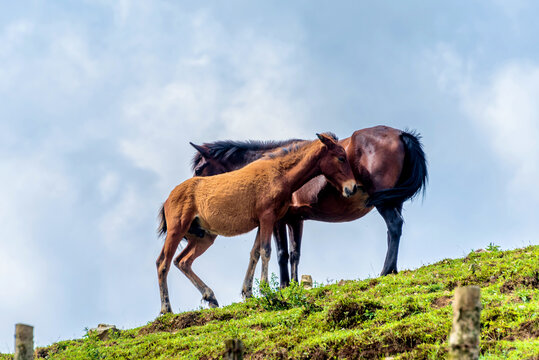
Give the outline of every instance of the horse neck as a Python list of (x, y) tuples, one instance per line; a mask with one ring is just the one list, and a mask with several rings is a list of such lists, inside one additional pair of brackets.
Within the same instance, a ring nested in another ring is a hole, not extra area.
[(231, 171), (239, 169), (259, 159), (264, 156), (267, 151), (257, 150), (248, 150), (243, 153), (241, 157), (232, 163), (231, 164)]
[(290, 185), (292, 192), (296, 191), (312, 178), (321, 174), (321, 171), (319, 165), (319, 161), (323, 153), (321, 144), (316, 141), (291, 154), (283, 156), (283, 158), (280, 163), (281, 171), (287, 182)]

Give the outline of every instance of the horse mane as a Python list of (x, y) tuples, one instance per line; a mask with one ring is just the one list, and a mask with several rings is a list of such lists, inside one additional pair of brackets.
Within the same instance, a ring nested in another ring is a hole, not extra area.
[[(286, 155), (297, 151), (307, 145), (312, 143), (317, 140), (312, 141), (306, 140), (297, 140), (294, 142), (290, 143), (287, 147), (283, 147), (275, 150), (265, 155), (263, 158), (272, 159)], [(338, 142), (338, 137), (332, 132), (326, 132), (322, 134), (329, 136)]]
[[(205, 143), (202, 146), (206, 148), (212, 158), (224, 162), (228, 161), (234, 164), (238, 164), (246, 160), (246, 155), (249, 153), (260, 153), (261, 157), (264, 152), (273, 150), (280, 147), (287, 146), (296, 142), (305, 141), (300, 139), (288, 139), (290, 140), (276, 141), (260, 141), (256, 140), (238, 141), (228, 140)], [(202, 155), (197, 151), (192, 160), (192, 168), (194, 171), (195, 168), (202, 159)], [(251, 161), (255, 159), (247, 159)]]

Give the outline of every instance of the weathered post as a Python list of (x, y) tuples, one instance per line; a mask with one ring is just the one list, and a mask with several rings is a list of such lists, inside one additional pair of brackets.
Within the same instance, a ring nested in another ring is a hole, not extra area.
[(34, 351), (33, 346), (34, 346), (33, 339), (33, 327), (29, 325), (23, 324), (15, 324), (15, 351), (14, 360), (32, 360)]
[(477, 286), (470, 286), (456, 288), (453, 304), (453, 325), (449, 340), (449, 359), (454, 360), (477, 360), (479, 356), (480, 325), (480, 313), (481, 309), (480, 294), (480, 288)]
[(311, 289), (312, 289), (313, 281), (311, 275), (302, 275), (301, 279), (301, 283), (304, 288), (308, 290)]
[(238, 339), (231, 339), (229, 340), (225, 340), (225, 354), (224, 359), (227, 360), (242, 360), (243, 358), (243, 351), (244, 351), (242, 342)]

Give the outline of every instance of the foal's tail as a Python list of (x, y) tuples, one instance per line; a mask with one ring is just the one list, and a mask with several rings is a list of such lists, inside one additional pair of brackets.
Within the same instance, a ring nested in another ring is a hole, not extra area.
[(163, 204), (159, 212), (158, 217), (160, 220), (160, 224), (157, 230), (158, 235), (159, 237), (165, 235), (167, 231), (167, 225), (166, 221), (164, 208), (164, 204)]
[(370, 196), (367, 202), (368, 206), (389, 205), (399, 205), (409, 199), (414, 198), (421, 190), (425, 195), (425, 190), (428, 179), (427, 163), (423, 147), (420, 141), (421, 137), (416, 131), (403, 131), (400, 136), (404, 146), (405, 154), (403, 168), (399, 179), (394, 188), (377, 191)]

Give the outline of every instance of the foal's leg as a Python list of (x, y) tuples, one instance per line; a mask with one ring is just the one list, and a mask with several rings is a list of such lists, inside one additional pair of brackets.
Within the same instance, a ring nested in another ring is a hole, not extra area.
[(392, 273), (397, 273), (397, 261), (400, 238), (402, 233), (403, 219), (401, 214), (402, 204), (394, 206), (383, 205), (377, 206), (377, 210), (384, 219), (388, 228), (387, 237), (388, 247), (384, 264), (381, 274), (383, 276)]
[(248, 298), (252, 296), (252, 289), (254, 274), (258, 261), (260, 257), (260, 228), (258, 228), (254, 244), (250, 253), (250, 257), (248, 266), (243, 284), (241, 293), (243, 298)]
[(280, 287), (283, 288), (289, 286), (290, 280), (288, 268), (288, 259), (289, 261), (288, 247), (286, 229), (286, 224), (281, 220), (275, 224), (273, 231), (276, 247), (278, 261), (280, 272)]
[(163, 314), (172, 312), (169, 298), (167, 281), (166, 280), (174, 254), (181, 240), (189, 228), (192, 219), (186, 219), (182, 221), (179, 219), (167, 219), (168, 230), (163, 248), (156, 262), (161, 301), (161, 309), (160, 313)]
[(302, 236), (303, 228), (303, 220), (295, 219), (288, 222), (289, 230), (290, 254), (291, 275), (291, 279), (298, 282), (298, 266), (300, 257)]
[(174, 263), (186, 276), (202, 294), (202, 299), (208, 302), (210, 307), (214, 308), (219, 306), (213, 291), (194, 273), (191, 267), (194, 260), (205, 252), (213, 243), (216, 237), (215, 235), (206, 234), (205, 236), (201, 238), (194, 235), (188, 234), (187, 236), (188, 244), (181, 252), (174, 261)]
[(252, 287), (256, 265), (262, 253), (262, 269), (261, 282), (264, 281), (268, 282), (268, 265), (271, 252), (271, 236), (274, 223), (273, 221), (263, 221), (261, 218), (254, 245), (251, 251), (250, 259), (247, 271), (245, 277), (242, 289), (242, 297), (247, 298), (252, 296)]
[(275, 224), (275, 220), (273, 216), (268, 216), (265, 218), (260, 219), (260, 224), (259, 228), (260, 234), (260, 253), (262, 261), (261, 282), (269, 283), (269, 279), (268, 272), (269, 262), (271, 254), (271, 238), (273, 229)]

